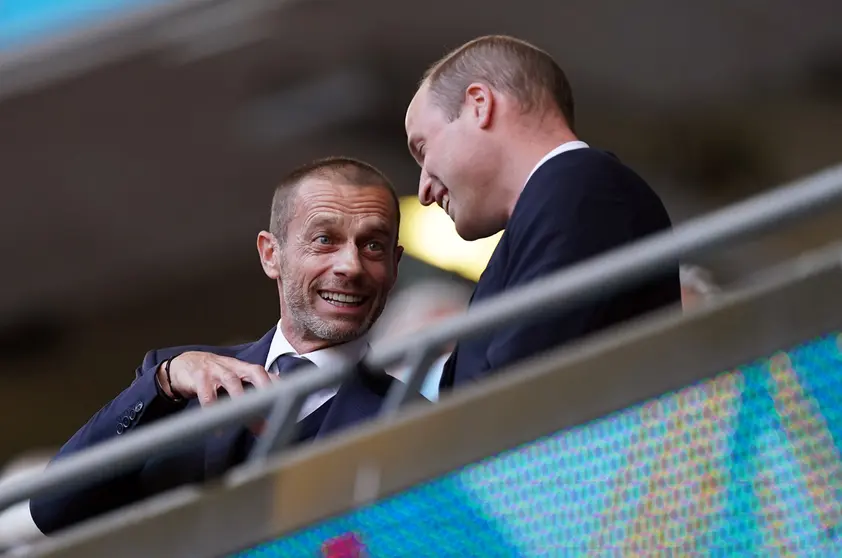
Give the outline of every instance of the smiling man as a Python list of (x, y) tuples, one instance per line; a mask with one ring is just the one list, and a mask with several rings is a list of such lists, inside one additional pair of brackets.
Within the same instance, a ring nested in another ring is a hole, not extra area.
[[(419, 200), (424, 205), (438, 204), (453, 220), (457, 233), (466, 240), (477, 240), (505, 230), (474, 291), (471, 304), (477, 304), (620, 247), (671, 228), (670, 217), (658, 196), (647, 183), (614, 155), (581, 141), (575, 131), (573, 92), (564, 72), (549, 54), (524, 41), (508, 36), (485, 36), (466, 43), (435, 63), (426, 73), (407, 111), (405, 122), (409, 150), (420, 167)], [(537, 323), (510, 323), (481, 338), (459, 341), (443, 371), (441, 388), (448, 388), (482, 379), (519, 361), (680, 301), (677, 261), (675, 267), (628, 290), (608, 291)]]
[[(149, 351), (138, 369), (133, 383), (89, 420), (60, 450), (57, 460), (117, 436), (131, 435), (135, 429), (183, 410), (213, 404), (223, 392), (238, 398), (247, 386), (262, 388), (291, 374), (306, 363), (325, 368), (349, 360), (360, 363), (369, 345), (365, 336), (380, 315), (396, 279), (402, 249), (397, 244), (399, 221), (398, 201), (391, 183), (380, 171), (363, 162), (347, 158), (328, 158), (299, 168), (286, 177), (275, 189), (269, 230), (258, 234), (257, 246), (264, 273), (278, 285), (281, 320), (258, 341), (233, 347), (187, 346)], [(44, 533), (49, 533), (173, 487), (213, 477), (242, 462), (255, 442), (254, 429), (242, 427), (221, 431), (194, 444), (188, 444), (176, 454), (151, 458), (138, 468), (95, 485), (31, 500), (32, 519)], [(388, 385), (383, 376), (364, 369), (360, 364), (354, 377), (338, 388), (316, 393), (306, 400), (299, 415), (298, 443), (340, 429), (376, 414)]]

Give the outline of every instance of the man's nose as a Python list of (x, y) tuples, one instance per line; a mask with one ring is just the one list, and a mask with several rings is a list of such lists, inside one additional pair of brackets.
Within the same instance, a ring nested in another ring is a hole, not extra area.
[(426, 170), (422, 168), (419, 179), (418, 200), (424, 206), (428, 206), (435, 202), (435, 198), (432, 189), (432, 181)]
[(359, 275), (362, 271), (362, 266), (359, 251), (355, 245), (348, 243), (342, 249), (337, 252), (333, 267), (334, 274), (341, 275), (348, 277), (353, 277)]

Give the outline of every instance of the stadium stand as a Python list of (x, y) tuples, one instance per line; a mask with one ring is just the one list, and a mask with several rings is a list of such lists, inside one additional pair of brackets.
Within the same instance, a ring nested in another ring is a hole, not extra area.
[[(509, 373), (445, 398), (437, 405), (398, 410), (409, 392), (394, 393), (383, 417), (348, 434), (247, 464), (215, 485), (186, 487), (79, 527), (32, 547), (31, 555), (56, 557), (103, 556), (396, 556), (537, 555), (551, 551), (571, 556), (609, 551), (646, 555), (710, 551), (733, 556), (760, 553), (838, 555), (842, 486), (839, 451), (842, 385), (836, 374), (842, 361), (841, 245), (834, 245), (759, 275), (755, 281), (690, 312), (668, 310), (523, 363)], [(628, 283), (683, 257), (819, 209), (842, 197), (842, 166), (677, 227), (674, 231), (600, 257), (487, 304), (403, 343), (374, 348), (372, 363), (389, 364), (414, 348), (418, 371), (426, 368), (423, 351), (507, 319), (535, 319), (537, 314)], [(81, 482), (225, 423), (242, 421), (276, 403), (276, 421), (294, 413), (296, 400), (347, 372), (313, 373), (309, 378), (172, 420), (62, 462), (43, 475), (0, 489), (2, 507), (68, 482)]]

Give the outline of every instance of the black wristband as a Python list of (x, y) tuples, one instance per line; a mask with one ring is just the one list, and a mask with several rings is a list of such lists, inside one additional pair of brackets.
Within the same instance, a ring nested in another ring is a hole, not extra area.
[(174, 390), (171, 379), (170, 364), (177, 356), (165, 360), (164, 362), (167, 384), (171, 394), (172, 394), (172, 399), (177, 402), (183, 400), (178, 394), (176, 390)]

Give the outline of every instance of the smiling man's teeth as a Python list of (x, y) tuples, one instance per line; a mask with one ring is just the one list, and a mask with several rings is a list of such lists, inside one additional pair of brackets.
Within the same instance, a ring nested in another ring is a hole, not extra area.
[(337, 302), (349, 304), (358, 304), (362, 302), (363, 298), (362, 296), (350, 295), (341, 293), (337, 293), (325, 291), (322, 291), (319, 293), (322, 298), (331, 302)]

